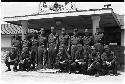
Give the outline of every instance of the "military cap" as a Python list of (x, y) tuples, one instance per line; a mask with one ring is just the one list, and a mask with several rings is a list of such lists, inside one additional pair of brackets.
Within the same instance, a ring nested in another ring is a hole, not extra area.
[(88, 32), (88, 29), (85, 29), (85, 32)]
[(16, 47), (11, 47), (11, 49), (16, 49)]
[(52, 31), (54, 28), (55, 27), (51, 27)]
[(105, 44), (104, 49), (109, 49), (109, 47), (110, 46), (106, 45)]
[(76, 29), (75, 27), (74, 31), (78, 31), (77, 27)]
[(41, 28), (40, 31), (43, 31), (44, 29), (45, 28)]
[(93, 46), (91, 46), (91, 49), (97, 49)]

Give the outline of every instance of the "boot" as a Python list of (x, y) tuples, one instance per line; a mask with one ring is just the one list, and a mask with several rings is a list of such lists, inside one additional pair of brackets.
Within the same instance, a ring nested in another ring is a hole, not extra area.
[(11, 71), (10, 67), (8, 67), (8, 68), (5, 72)]

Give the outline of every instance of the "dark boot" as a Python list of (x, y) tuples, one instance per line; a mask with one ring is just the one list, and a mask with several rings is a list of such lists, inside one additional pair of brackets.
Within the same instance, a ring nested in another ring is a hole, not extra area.
[(9, 67), (5, 72), (11, 71), (11, 69)]
[(95, 77), (99, 77), (101, 75), (97, 72), (95, 75)]

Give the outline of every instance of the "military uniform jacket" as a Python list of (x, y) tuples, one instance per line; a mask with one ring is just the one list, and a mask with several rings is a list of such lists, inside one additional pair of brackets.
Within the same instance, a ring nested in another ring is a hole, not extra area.
[(112, 52), (108, 53), (104, 52), (101, 56), (102, 61), (114, 62), (116, 59), (116, 55), (115, 57), (114, 52), (110, 51)]
[(51, 33), (48, 37), (48, 46), (51, 45), (57, 45), (57, 34), (55, 34)]
[(29, 41), (28, 40), (24, 40), (23, 43), (23, 47), (28, 47), (29, 45)]
[(82, 38), (84, 45), (90, 45), (90, 44), (92, 40), (92, 36), (85, 36)]
[(42, 45), (47, 46), (47, 37), (39, 35), (38, 39), (39, 45), (40, 47)]
[(32, 42), (32, 46), (38, 46), (38, 40), (34, 39), (32, 39), (31, 42)]
[(30, 55), (29, 54), (28, 48), (24, 47), (22, 50), (21, 57), (20, 55), (20, 60), (22, 60), (26, 58), (29, 58)]
[(82, 41), (81, 36), (76, 35), (78, 36), (73, 35), (72, 37), (71, 35), (71, 45), (83, 44), (82, 43)]
[(10, 52), (6, 55), (6, 61), (9, 57), (11, 60), (17, 60), (18, 58), (17, 53), (16, 55), (16, 51), (12, 52), (14, 53)]
[(12, 42), (12, 46), (15, 47), (19, 47), (21, 42), (20, 41), (20, 40), (13, 39)]
[(97, 34), (97, 32), (94, 36), (94, 43), (102, 43), (104, 34), (102, 33)]
[(67, 46), (70, 46), (70, 38), (68, 34), (64, 34), (66, 35), (59, 35), (59, 42), (58, 40), (60, 46), (61, 45), (63, 44)]
[(100, 57), (98, 53), (99, 52), (95, 52), (91, 51), (93, 52), (89, 55), (89, 64), (99, 62), (100, 61)]

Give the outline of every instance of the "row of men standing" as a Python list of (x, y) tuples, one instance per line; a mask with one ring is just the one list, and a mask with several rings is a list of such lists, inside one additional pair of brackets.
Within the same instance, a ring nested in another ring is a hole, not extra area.
[[(54, 68), (58, 68), (62, 71), (68, 70), (70, 71), (74, 69), (76, 69), (76, 65), (77, 65), (76, 61), (82, 62), (83, 60), (79, 60), (81, 59), (85, 59), (84, 60), (84, 62), (88, 63), (88, 58), (91, 52), (91, 46), (95, 46), (93, 47), (98, 51), (95, 51), (100, 53), (98, 54), (102, 54), (104, 49), (103, 36), (105, 35), (99, 31), (101, 29), (97, 29), (96, 34), (95, 34), (92, 36), (91, 37), (89, 33), (87, 28), (86, 30), (85, 28), (85, 34), (83, 37), (78, 34), (78, 29), (74, 29), (73, 36), (69, 36), (66, 32), (65, 28), (62, 28), (61, 33), (60, 35), (53, 30), (55, 30), (54, 27), (51, 27), (51, 34), (48, 36), (45, 35), (45, 31), (44, 28), (41, 28), (40, 32), (41, 32), (39, 36), (33, 35), (33, 36), (30, 40), (26, 39), (22, 42), (22, 51), (18, 44), (17, 40), (12, 43), (14, 43), (14, 47), (16, 47), (16, 49), (22, 54), (18, 57), (20, 57), (20, 60), (19, 64), (21, 67), (24, 62), (22, 61), (21, 60), (23, 60), (27, 58), (30, 58), (30, 64), (34, 65), (33, 66), (33, 68), (35, 68), (35, 64), (37, 64), (37, 69), (46, 68), (50, 68), (50, 69)], [(85, 68), (88, 68), (88, 65), (84, 63), (83, 65), (87, 67)], [(70, 66), (69, 65), (67, 69), (67, 63), (71, 65)]]
[(85, 29), (85, 36), (83, 37), (79, 35), (78, 34), (77, 29), (74, 29), (74, 35), (70, 37), (66, 32), (65, 28), (62, 28), (62, 32), (59, 36), (57, 33), (54, 33), (54, 27), (51, 27), (51, 33), (48, 37), (44, 36), (45, 30), (44, 32), (44, 28), (41, 28), (41, 33), (38, 38), (39, 45), (38, 50), (38, 68), (43, 68), (43, 64), (44, 65), (48, 66), (48, 68), (54, 68), (54, 63), (55, 65), (56, 60), (58, 57), (59, 55), (59, 59), (62, 61), (66, 59), (67, 59), (67, 57), (73, 60), (74, 60), (76, 56), (81, 55), (83, 54), (81, 54), (82, 50), (81, 52), (83, 45), (86, 49), (86, 53), (90, 54), (89, 49), (87, 51), (87, 47), (88, 49), (92, 43), (95, 42), (95, 43), (99, 49), (97, 50), (102, 50), (100, 46), (102, 45), (96, 43), (103, 43), (98, 41), (102, 41), (103, 35), (103, 33), (100, 33), (97, 31), (98, 34), (96, 34), (95, 33), (94, 38), (93, 40), (93, 36), (89, 36), (89, 34), (88, 29)]
[[(21, 56), (18, 58), (22, 60), (25, 58), (28, 58), (29, 56), (29, 51), (31, 51), (31, 57), (30, 55), (31, 61), (32, 63), (35, 68), (35, 63), (37, 63), (37, 68), (43, 68), (43, 65), (47, 65), (49, 69), (54, 67), (55, 60), (57, 56), (58, 53), (58, 55), (63, 53), (63, 58), (67, 58), (65, 57), (64, 56), (69, 56), (70, 53), (71, 57), (69, 57), (73, 60), (75, 56), (76, 52), (77, 51), (78, 51), (76, 47), (77, 45), (82, 46), (82, 45), (86, 46), (86, 47), (91, 45), (92, 41), (92, 36), (89, 36), (89, 34), (88, 29), (85, 29), (85, 35), (82, 39), (82, 37), (78, 35), (77, 29), (74, 29), (74, 35), (70, 37), (66, 32), (65, 28), (62, 28), (62, 34), (58, 35), (56, 32), (55, 34), (54, 27), (51, 27), (51, 33), (48, 37), (45, 35), (45, 31), (44, 28), (41, 28), (40, 32), (41, 32), (39, 36), (38, 37), (37, 39), (37, 35), (33, 35), (33, 37), (29, 40), (28, 40), (27, 36), (25, 40), (21, 42), (18, 37), (17, 35), (13, 41), (12, 40), (12, 45), (15, 49), (16, 48), (18, 54), (21, 53)], [(102, 41), (103, 34), (95, 36), (95, 41), (99, 40), (101, 39)], [(65, 51), (63, 51), (64, 48)], [(62, 51), (61, 49), (62, 48)]]

